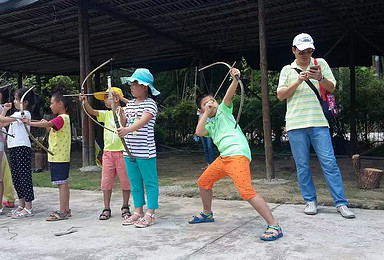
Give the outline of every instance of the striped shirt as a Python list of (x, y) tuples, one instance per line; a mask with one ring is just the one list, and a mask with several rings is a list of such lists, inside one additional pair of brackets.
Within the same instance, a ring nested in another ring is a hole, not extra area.
[[(124, 138), (133, 157), (147, 159), (156, 157), (156, 148), (154, 136), (154, 127), (158, 110), (155, 102), (152, 98), (148, 98), (138, 104), (135, 104), (135, 99), (129, 101), (126, 105), (125, 110), (125, 114), (127, 118), (126, 126), (133, 125), (135, 121), (140, 119), (144, 113), (149, 113), (153, 116), (147, 124), (140, 129), (130, 133), (124, 137)], [(124, 150), (124, 156), (128, 158), (128, 155)]]
[[(287, 98), (286, 127), (286, 131), (311, 127), (329, 127), (328, 122), (323, 113), (322, 108), (315, 94), (304, 80), (297, 88), (291, 97)], [(296, 60), (289, 65), (284, 66), (280, 73), (279, 83), (278, 85), (277, 92), (281, 89), (285, 88), (297, 80), (299, 73), (293, 68), (298, 68)], [(330, 81), (336, 86), (336, 81), (330, 68), (326, 61), (318, 58), (317, 62), (321, 67), (322, 75)], [(319, 82), (311, 79), (311, 81), (320, 93)], [(310, 63), (306, 69), (309, 70), (309, 67), (314, 65), (314, 60), (312, 57)]]

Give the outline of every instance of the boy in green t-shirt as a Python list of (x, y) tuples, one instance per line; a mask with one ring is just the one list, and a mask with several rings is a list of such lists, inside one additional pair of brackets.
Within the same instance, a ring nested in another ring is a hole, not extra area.
[[(232, 114), (233, 106), (232, 99), (237, 90), (238, 82), (235, 77), (236, 75), (240, 76), (240, 71), (234, 68), (229, 71), (233, 80), (224, 97), (223, 102), (219, 105), (213, 96), (206, 94), (202, 94), (195, 99), (200, 112), (203, 116), (198, 123), (195, 134), (198, 136), (208, 136), (212, 138), (220, 153), (220, 155), (203, 173), (198, 180), (198, 184), (203, 205), (203, 211), (198, 215), (192, 217), (189, 221), (190, 224), (209, 222), (214, 222), (213, 213), (211, 210), (212, 198), (212, 188), (214, 183), (227, 175), (231, 178), (243, 199), (248, 201), (253, 207), (266, 221), (268, 225), (266, 230), (260, 237), (260, 239), (270, 241), (275, 240), (283, 236), (281, 228), (276, 221), (264, 199), (256, 193), (251, 183), (250, 166), (251, 154), (247, 140), (240, 128), (240, 127), (235, 128), (236, 122)], [(208, 116), (211, 120), (207, 123)]]
[[(104, 208), (99, 217), (100, 220), (108, 220), (111, 216), (110, 201), (116, 175), (118, 176), (123, 195), (122, 217), (131, 215), (130, 209), (128, 204), (129, 202), (131, 186), (129, 181), (123, 154), (124, 147), (120, 139), (116, 133), (104, 129), (104, 146), (102, 162), (102, 170), (101, 189), (103, 190), (104, 204)], [(87, 100), (86, 96), (80, 96), (80, 101), (84, 101), (85, 107), (89, 114), (97, 117), (97, 120), (104, 123), (105, 127), (109, 129), (114, 129), (116, 128), (114, 120), (113, 111), (109, 110), (96, 110), (91, 107)], [(108, 95), (108, 89), (104, 92), (99, 92), (94, 94), (95, 98), (99, 100), (104, 100), (104, 103), (107, 108), (111, 109), (111, 101)], [(112, 91), (122, 97), (124, 96), (120, 88), (112, 87)], [(117, 109), (120, 105), (118, 95), (113, 95), (114, 104)]]

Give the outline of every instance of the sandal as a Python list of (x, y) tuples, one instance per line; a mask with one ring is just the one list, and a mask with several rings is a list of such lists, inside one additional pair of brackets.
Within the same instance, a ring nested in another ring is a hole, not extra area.
[(68, 219), (68, 212), (64, 213), (63, 213), (58, 210), (56, 211), (51, 214), (46, 219), (46, 221), (55, 221), (64, 220)]
[(33, 214), (32, 209), (28, 210), (29, 209), (25, 208), (21, 211), (18, 211), (10, 217), (13, 219), (17, 219), (26, 217), (30, 217), (34, 215)]
[(99, 217), (99, 220), (108, 220), (111, 216), (111, 209), (108, 209), (107, 208), (103, 209), (103, 210)]
[(124, 205), (124, 207), (123, 205), (121, 209), (122, 213), (122, 218), (124, 218), (126, 216), (130, 217), (132, 215), (130, 211), (129, 205)]
[(19, 205), (16, 209), (12, 210), (9, 212), (8, 212), (7, 216), (10, 217), (11, 217), (17, 214), (17, 212), (21, 212), (24, 208), (20, 206)]
[(268, 224), (267, 229), (260, 237), (261, 240), (268, 241), (273, 241), (283, 236), (282, 230), (280, 226), (279, 225), (275, 226), (271, 225), (269, 225)]
[(189, 224), (203, 223), (208, 222), (214, 222), (213, 213), (212, 211), (211, 213), (207, 215), (202, 212), (200, 212), (200, 216), (203, 218), (197, 217), (199, 216), (195, 216), (191, 217), (194, 219), (188, 221)]
[(136, 222), (145, 215), (142, 212), (141, 214), (135, 211), (133, 214), (134, 215), (129, 216), (125, 216), (123, 221), (122, 224), (123, 225), (125, 226), (132, 225)]
[(144, 214), (151, 217), (151, 222), (148, 222), (144, 217), (140, 218), (137, 222), (134, 223), (135, 226), (139, 228), (145, 228), (155, 224), (155, 214), (152, 214), (147, 212), (147, 213)]

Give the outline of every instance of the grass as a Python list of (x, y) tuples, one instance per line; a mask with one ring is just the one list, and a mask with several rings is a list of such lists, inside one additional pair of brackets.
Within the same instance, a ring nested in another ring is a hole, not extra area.
[[(69, 184), (71, 189), (88, 190), (100, 190), (101, 172), (86, 172), (88, 173), (81, 172), (77, 169), (71, 169), (69, 175)], [(41, 187), (55, 187), (57, 186), (52, 186), (50, 176), (50, 172), (48, 171), (38, 173), (33, 173), (33, 182), (34, 186)]]

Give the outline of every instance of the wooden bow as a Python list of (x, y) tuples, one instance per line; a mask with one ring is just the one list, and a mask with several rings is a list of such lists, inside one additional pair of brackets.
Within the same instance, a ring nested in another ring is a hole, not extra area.
[[(97, 67), (88, 74), (83, 81), (81, 85), (81, 93), (84, 94), (84, 86), (87, 80), (98, 70), (109, 63), (114, 60), (114, 58), (110, 58), (110, 59), (106, 61)], [(85, 108), (85, 104), (83, 100), (82, 105), (82, 107), (85, 114), (95, 123), (105, 129), (111, 132), (116, 133), (116, 131), (110, 129), (101, 124), (96, 120), (87, 112)]]
[[(36, 139), (32, 134), (25, 123), (23, 123), (25, 129), (29, 136), (37, 145), (48, 153), (54, 156), (54, 154), (47, 148)], [(32, 87), (26, 91), (23, 95), (20, 100), (20, 108), (21, 116), (23, 116), (25, 115), (23, 107), (23, 103), (25, 96), (35, 87)]]
[[(236, 129), (241, 116), (243, 106), (244, 102), (244, 87), (242, 82), (239, 76), (237, 75), (235, 75), (235, 77), (238, 82), (240, 86), (241, 91), (241, 95), (240, 104), (237, 117), (236, 120), (235, 129)], [(210, 67), (221, 64), (227, 66), (230, 70), (233, 66), (232, 67), (228, 64), (224, 62), (216, 62), (211, 64), (210, 64), (204, 67), (199, 69), (199, 71), (201, 71)]]
[[(121, 127), (116, 111), (115, 105), (114, 103), (112, 89), (111, 76), (108, 76), (108, 86), (109, 96), (110, 102), (115, 124), (117, 129)], [(121, 138), (120, 138), (126, 152), (131, 159), (132, 162), (135, 161), (135, 160), (128, 147), (123, 137)]]

